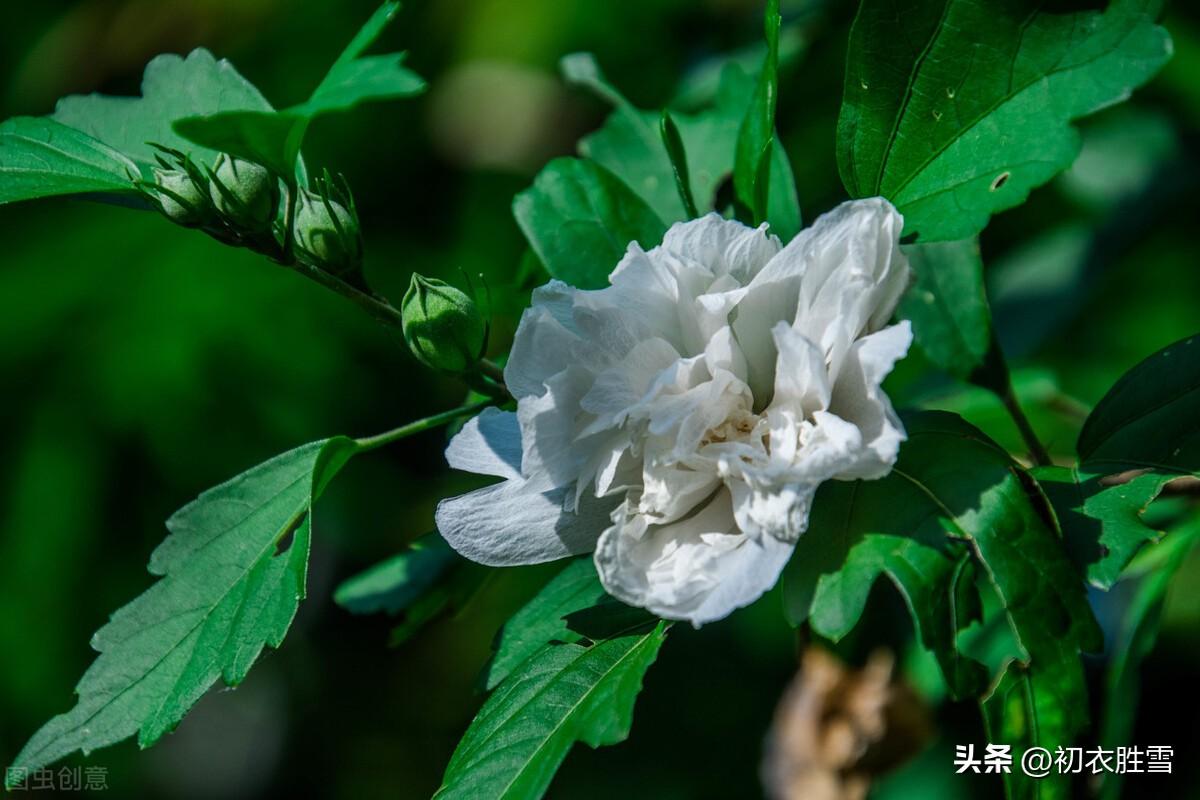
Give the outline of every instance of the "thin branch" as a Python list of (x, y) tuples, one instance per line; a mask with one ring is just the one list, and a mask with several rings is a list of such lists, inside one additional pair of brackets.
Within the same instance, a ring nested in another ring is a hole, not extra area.
[(357, 444), (361, 451), (367, 451), (382, 447), (413, 435), (436, 428), (449, 423), (461, 417), (469, 415), (482, 410), (495, 402), (491, 398), (464, 405), (460, 407), (421, 419), (377, 435), (356, 440)]

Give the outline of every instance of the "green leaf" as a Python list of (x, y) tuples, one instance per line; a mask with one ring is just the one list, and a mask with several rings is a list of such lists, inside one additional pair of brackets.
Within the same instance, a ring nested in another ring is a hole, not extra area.
[(567, 616), (607, 602), (618, 602), (608, 597), (598, 580), (594, 564), (588, 556), (573, 561), (556, 576), (527, 604), (506, 623), (498, 635), (493, 656), (486, 669), (486, 688), (491, 689), (504, 680), (549, 641), (579, 641), (580, 637), (568, 628)]
[[(1136, 590), (1126, 609), (1118, 634), (1111, 648), (1111, 658), (1106, 675), (1104, 712), (1098, 744), (1109, 749), (1126, 746), (1133, 738), (1136, 709), (1140, 692), (1140, 665), (1152, 651), (1156, 642), (1163, 609), (1171, 582), (1200, 537), (1200, 521), (1194, 519), (1182, 530), (1172, 531), (1165, 540), (1152, 551), (1159, 562), (1139, 580)], [(1100, 799), (1105, 800), (1119, 800), (1123, 776), (1112, 772), (1101, 776)]]
[[(602, 600), (600, 604), (575, 611), (570, 620), (571, 641), (547, 641), (527, 658), (494, 691), (468, 729), (451, 758), (437, 798), (541, 798), (572, 745), (578, 740), (592, 747), (615, 744), (627, 738), (632, 722), (633, 706), (645, 675), (665, 639), (667, 624), (614, 601)], [(569, 565), (568, 571), (582, 570), (592, 565), (586, 560)], [(600, 586), (592, 567), (590, 580), (594, 589)], [(548, 598), (547, 611), (560, 602)], [(563, 587), (560, 582), (552, 591), (556, 596)]]
[(489, 574), (487, 568), (459, 557), (437, 533), (431, 533), (419, 538), (406, 550), (343, 582), (335, 592), (334, 601), (354, 614), (384, 613), (401, 619), (390, 633), (389, 646), (396, 647), (409, 640), (429, 623), (450, 610), (463, 607), (480, 588)]
[(772, 151), (775, 141), (775, 117), (778, 89), (778, 63), (780, 20), (779, 0), (768, 0), (764, 18), (765, 37), (767, 44), (767, 54), (760, 72), (755, 90), (740, 126), (737, 141), (733, 176), (735, 192), (742, 205), (746, 208), (754, 225), (760, 224), (768, 218), (768, 204)]
[(1118, 469), (1141, 467), (1177, 472), (1200, 472), (1200, 336), (1193, 336), (1170, 345), (1145, 359), (1122, 376), (1096, 406), (1085, 423), (1078, 439), (1077, 450), (1082, 461), (1090, 465), (1102, 462)]
[(206, 49), (195, 49), (185, 58), (170, 54), (157, 56), (149, 62), (144, 72), (141, 97), (116, 97), (97, 94), (66, 97), (59, 101), (52, 119), (86, 134), (133, 159), (147, 170), (155, 164), (156, 150), (150, 146), (151, 142), (174, 148), (186, 153), (199, 163), (212, 163), (218, 151), (196, 145), (180, 137), (171, 127), (173, 121), (186, 116), (236, 110), (271, 111), (271, 106), (256, 88), (240, 75), (228, 61), (215, 59)]
[(912, 321), (914, 338), (932, 363), (954, 376), (967, 380), (985, 365), (992, 343), (991, 319), (983, 281), (983, 268), (977, 239), (966, 239), (961, 241), (914, 245), (904, 248), (917, 279), (901, 301), (898, 315)]
[(1109, 474), (1078, 467), (1047, 466), (1036, 468), (1033, 473), (1055, 510), (1069, 554), (1080, 570), (1086, 573), (1089, 582), (1101, 589), (1109, 589), (1119, 579), (1124, 568), (1143, 545), (1158, 538), (1161, 533), (1143, 522), (1142, 515), (1174, 475), (1149, 472), (1116, 483)]
[(174, 728), (195, 702), (220, 678), (229, 686), (239, 685), (264, 646), (279, 647), (304, 596), (311, 527), (310, 505), (359, 446), (352, 439), (334, 438), (308, 444), (274, 458), (205, 493), (173, 515), (167, 523), (170, 534), (152, 554), (148, 570), (163, 579), (121, 610), (93, 636), (92, 645), (100, 654), (77, 685), (78, 704), (40, 729), (15, 759), (13, 766), (33, 771), (78, 749), (85, 754), (137, 733), (140, 747), (148, 747)]
[(700, 216), (690, 184), (686, 153), (679, 130), (669, 111), (664, 108), (660, 121), (660, 133), (670, 161), (677, 191), (688, 218), (696, 218)]
[[(963, 547), (954, 540), (970, 542), (975, 552), (996, 526), (1029, 525), (1042, 535), (1050, 535), (1029, 502), (1008, 456), (976, 430), (948, 413), (928, 412), (905, 419), (909, 437), (891, 474), (882, 480), (824, 484), (815, 498), (808, 530), (799, 540), (795, 554), (784, 573), (785, 610), (793, 625), (809, 619), (817, 632), (836, 640), (849, 633), (861, 616), (871, 587), (879, 577), (888, 576), (905, 600), (923, 646), (935, 653), (951, 691), (961, 697), (981, 692), (985, 678), (979, 666), (958, 651), (957, 632), (978, 617), (978, 600), (970, 580), (964, 580)], [(1061, 588), (1065, 596), (1083, 598), (1077, 578)], [(1077, 613), (1088, 613), (1085, 604), (1074, 603)]]
[(264, 164), (283, 177), (293, 174), (308, 125), (320, 115), (348, 110), (362, 103), (413, 96), (424, 90), (426, 82), (402, 65), (405, 54), (400, 52), (364, 57), (360, 54), (372, 44), (401, 8), (399, 2), (385, 2), (366, 23), (334, 63), (322, 81), (305, 102), (277, 112), (269, 109), (232, 111), (189, 115), (176, 121), (174, 127), (179, 134), (194, 142)]
[(17, 117), (0, 123), (0, 204), (43, 197), (96, 192), (134, 192), (133, 180), (139, 175), (136, 166), (120, 153), (85, 134), (45, 118)]
[(900, 7), (886, 0), (863, 0), (851, 31), (843, 104), (838, 123), (838, 162), (844, 185), (853, 197), (881, 195), (892, 201), (906, 217), (906, 231), (929, 241), (963, 239), (979, 233), (992, 214), (1021, 203), (1032, 190), (1069, 166), (1079, 151), (1079, 135), (1070, 122), (1127, 98), (1132, 90), (1146, 82), (1171, 56), (1171, 41), (1166, 31), (1154, 24), (1158, 0), (1114, 0), (1105, 12), (1050, 13), (1034, 0), (996, 4), (967, 0), (923, 0)]
[(934, 651), (950, 686), (962, 690), (978, 682), (979, 668), (958, 652), (956, 632), (979, 616), (979, 606), (960, 568), (957, 543), (965, 543), (1000, 600), (1036, 686), (1038, 710), (1060, 721), (1045, 728), (1042, 740), (1066, 745), (1086, 722), (1086, 689), (1078, 650), (1097, 650), (1101, 639), (1080, 580), (1053, 529), (1044, 520), (1028, 492), (1019, 469), (1004, 452), (977, 430), (949, 413), (929, 412), (905, 418), (909, 437), (892, 472), (881, 480), (822, 486), (814, 503), (810, 525), (785, 573), (784, 594), (793, 623), (810, 615), (815, 630), (837, 638), (850, 630), (860, 616), (871, 584), (882, 574), (896, 583), (913, 613), (922, 644)]
[(646, 203), (609, 171), (590, 161), (566, 157), (553, 160), (538, 174), (532, 187), (515, 196), (512, 211), (532, 248), (552, 276), (578, 288), (593, 289), (607, 285), (608, 276), (625, 254), (629, 243), (636, 241), (646, 248), (656, 246), (663, 238), (665, 226)]
[(406, 550), (343, 582), (334, 593), (335, 602), (354, 614), (369, 614), (381, 612), (396, 615), (406, 610), (422, 597), (448, 572), (462, 560), (437, 533), (420, 537)]
[(1060, 522), (1072, 556), (1094, 585), (1107, 590), (1119, 579), (1123, 569), (1146, 542), (1156, 540), (1161, 533), (1145, 524), (1141, 515), (1171, 480), (1185, 474), (1200, 474), (1200, 362), (1200, 337), (1192, 337), (1173, 344), (1144, 360), (1120, 378), (1089, 415), (1080, 434), (1077, 447), (1081, 462), (1075, 467), (1044, 467), (1034, 471)]
[[(615, 107), (602, 129), (580, 140), (580, 153), (612, 172), (651, 206), (660, 218), (668, 223), (689, 218), (675, 186), (674, 169), (659, 131), (659, 113), (637, 109), (607, 82), (591, 53), (575, 53), (564, 58), (560, 64), (566, 80), (588, 88)], [(678, 128), (687, 155), (688, 177), (698, 210), (702, 213), (715, 209), (718, 188), (733, 172), (739, 133), (754, 91), (754, 79), (737, 64), (728, 64), (723, 68), (715, 106), (694, 114), (672, 111), (671, 115)], [(772, 153), (767, 213), (773, 232), (786, 242), (800, 230), (801, 220), (793, 174), (785, 152), (776, 140)]]

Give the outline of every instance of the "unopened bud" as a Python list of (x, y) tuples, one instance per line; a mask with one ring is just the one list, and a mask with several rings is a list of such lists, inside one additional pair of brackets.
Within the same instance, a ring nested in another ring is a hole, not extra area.
[(184, 169), (175, 170), (155, 169), (156, 186), (158, 190), (154, 194), (158, 199), (162, 213), (176, 223), (186, 226), (196, 226), (202, 224), (209, 218), (211, 209), (208, 198), (203, 190)]
[(306, 261), (336, 274), (356, 269), (360, 265), (362, 257), (362, 243), (357, 217), (341, 203), (331, 197), (301, 188), (295, 219), (295, 241), (299, 255)]
[(437, 279), (430, 279), (414, 273), (408, 290), (401, 305), (403, 334), (410, 349), (417, 359), (432, 369), (453, 373), (463, 373), (474, 367), (482, 356), (486, 341), (486, 326), (474, 301), (463, 292)]
[(210, 188), (210, 193), (213, 204), (221, 214), (237, 227), (248, 232), (261, 232), (267, 230), (275, 219), (280, 197), (278, 182), (272, 173), (263, 166), (222, 153), (218, 158), (213, 170), (214, 180)]

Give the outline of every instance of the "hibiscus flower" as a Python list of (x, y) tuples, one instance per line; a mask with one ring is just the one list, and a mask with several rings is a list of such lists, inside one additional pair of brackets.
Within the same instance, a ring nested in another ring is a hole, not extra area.
[(903, 219), (885, 199), (845, 202), (784, 245), (763, 226), (754, 229), (714, 214), (672, 226), (659, 246), (647, 251), (632, 242), (604, 289), (583, 291), (555, 280), (535, 291), (518, 329), (504, 376), (518, 410), (489, 409), (468, 423), (447, 448), (451, 467), (505, 479), (499, 483), (440, 503), (437, 513), (438, 530), (461, 555), (488, 565), (532, 564), (593, 551), (599, 577), (612, 596), (660, 615), (701, 625), (751, 602), (773, 586), (800, 536), (822, 536), (822, 530), (806, 531), (812, 497), (824, 481), (880, 478), (890, 471), (906, 433), (879, 384), (912, 344), (909, 323), (888, 324), (911, 275), (899, 245)]

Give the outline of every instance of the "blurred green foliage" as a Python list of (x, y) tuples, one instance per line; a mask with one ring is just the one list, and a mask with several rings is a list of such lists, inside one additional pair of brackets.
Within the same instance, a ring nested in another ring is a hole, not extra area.
[[(369, 435), (461, 400), (461, 385), (420, 368), (399, 343), (345, 302), (247, 252), (235, 251), (150, 215), (98, 204), (54, 201), (0, 209), (0, 372), (5, 390), (0, 432), (0, 756), (9, 757), (47, 717), (72, 705), (69, 689), (93, 658), (86, 639), (117, 608), (150, 585), (144, 566), (170, 512), (205, 488), (296, 444), (333, 434)], [(593, 51), (611, 81), (638, 107), (653, 108), (676, 97), (681, 111), (712, 95), (721, 57), (761, 58), (761, 8), (750, 0), (656, 0), (633, 4), (597, 0), (411, 0), (385, 38), (431, 86), (417, 101), (368, 107), (315, 123), (304, 147), (308, 164), (346, 173), (361, 213), (370, 279), (396, 303), (414, 271), (459, 283), (462, 272), (484, 275), (494, 297), (493, 349), (503, 351), (533, 283), (510, 205), (540, 166), (598, 126), (607, 108), (558, 79), (557, 60), (568, 52)], [(434, 432), (352, 463), (317, 509), (309, 597), (284, 648), (266, 657), (239, 690), (207, 696), (174, 735), (142, 754), (130, 742), (95, 754), (88, 763), (106, 767), (113, 797), (428, 797), (479, 702), (479, 676), (494, 632), (554, 568), (498, 572), (447, 621), (390, 650), (386, 619), (350, 615), (331, 602), (333, 587), (430, 529), (434, 500), (468, 485), (442, 468), (444, 433)], [(1195, 233), (1200, 114), (1200, 9), (1179, 2), (1165, 19), (1177, 56), (1135, 101), (1085, 124), (1085, 152), (1074, 170), (993, 221), (981, 239), (999, 335), (1013, 358), (1018, 394), (1050, 450), (1068, 450), (1086, 411), (1121, 373), (1158, 348), (1200, 330), (1200, 250)], [(48, 113), (59, 95), (84, 92), (133, 93), (146, 60), (203, 45), (229, 59), (278, 106), (299, 102), (375, 5), (374, 0), (288, 4), (271, 0), (57, 0), (10, 8), (0, 32), (0, 117)], [(795, 669), (794, 646), (774, 592), (750, 609), (698, 632), (678, 626), (648, 677), (628, 742), (600, 753), (577, 748), (551, 788), (550, 797), (724, 798), (757, 796), (762, 739), (780, 693)], [(778, 123), (807, 220), (843, 199), (833, 147), (852, 4), (784, 0)], [(1192, 797), (1200, 792), (1200, 723), (1178, 710), (1200, 663), (1200, 554), (1191, 554), (1168, 594), (1158, 648), (1144, 666), (1144, 691), (1132, 743), (1175, 745), (1176, 773), (1127, 781), (1127, 796)], [(939, 742), (876, 792), (889, 799), (999, 795), (999, 784), (956, 781), (950, 763), (954, 744), (985, 740), (975, 707), (942, 705)], [(897, 405), (953, 409), (1016, 452), (1021, 443), (999, 403), (986, 393), (931, 376), (914, 355), (897, 369), (890, 391)], [(874, 613), (837, 648), (857, 660), (879, 642), (904, 649), (912, 633), (894, 589), (881, 583), (868, 601)], [(1131, 595), (1121, 587), (1092, 597), (1109, 637), (1118, 630)], [(916, 659), (913, 680), (937, 695), (937, 680)]]

